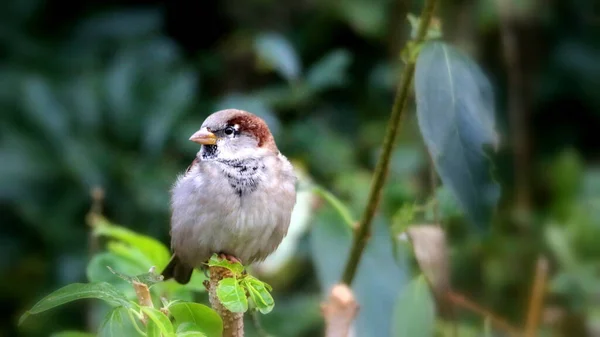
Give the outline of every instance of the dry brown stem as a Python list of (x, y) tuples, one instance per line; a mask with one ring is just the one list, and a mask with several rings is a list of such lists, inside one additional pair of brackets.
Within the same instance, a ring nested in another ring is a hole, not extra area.
[[(149, 307), (153, 308), (153, 304), (149, 289), (147, 285), (141, 282), (133, 281), (132, 284), (139, 302), (140, 306)], [(143, 314), (142, 319), (143, 324), (146, 325), (148, 321), (148, 318), (146, 314)]]
[(209, 300), (213, 309), (219, 314), (223, 322), (223, 337), (244, 337), (244, 326), (243, 313), (234, 313), (226, 309), (220, 301), (217, 295), (217, 288), (219, 281), (225, 278), (233, 277), (233, 274), (226, 268), (211, 266), (209, 270), (210, 279), (205, 284), (208, 290), (209, 296)]
[(321, 305), (321, 309), (324, 317), (326, 326), (325, 333), (325, 337), (348, 337), (352, 323), (359, 309), (359, 306), (354, 297), (351, 289), (344, 284), (337, 284), (332, 288), (327, 302)]
[(544, 257), (540, 257), (537, 262), (535, 276), (532, 288), (525, 330), (525, 337), (535, 337), (542, 314), (548, 274), (548, 261)]
[(469, 300), (460, 294), (450, 291), (446, 295), (447, 299), (455, 305), (469, 310), (476, 314), (488, 319), (491, 323), (495, 327), (504, 331), (509, 336), (514, 337), (521, 336), (520, 331), (507, 322), (502, 318), (492, 312)]

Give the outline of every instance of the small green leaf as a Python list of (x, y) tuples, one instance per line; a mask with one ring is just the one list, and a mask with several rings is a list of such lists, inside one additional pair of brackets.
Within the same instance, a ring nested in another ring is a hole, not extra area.
[(290, 43), (283, 35), (276, 33), (266, 33), (259, 35), (254, 44), (255, 51), (261, 63), (269, 67), (277, 72), (288, 81), (296, 80), (299, 76), (301, 71), (300, 61), (293, 46)]
[(175, 331), (173, 326), (171, 322), (167, 316), (162, 312), (154, 308), (138, 306), (143, 313), (147, 315), (150, 320), (156, 325), (156, 327), (164, 337), (175, 336)]
[(420, 274), (402, 289), (396, 303), (393, 314), (392, 327), (392, 336), (403, 337), (409, 336), (412, 337), (434, 337), (436, 322), (435, 304), (428, 284), (424, 275)]
[(267, 284), (251, 276), (246, 276), (243, 281), (244, 285), (248, 291), (250, 297), (259, 311), (264, 314), (271, 312), (274, 306), (274, 301), (269, 291), (270, 286)]
[(325, 56), (311, 67), (306, 74), (306, 82), (309, 86), (311, 90), (322, 90), (343, 85), (347, 82), (347, 69), (350, 64), (352, 57), (350, 53), (346, 50), (335, 50)]
[(224, 259), (220, 259), (216, 254), (213, 254), (208, 262), (208, 266), (212, 267), (214, 266), (226, 268), (236, 275), (241, 275), (244, 269), (244, 266), (239, 263), (233, 263), (228, 260)]
[(230, 311), (235, 313), (246, 312), (248, 309), (248, 301), (244, 290), (236, 279), (232, 278), (223, 278), (219, 283), (217, 287), (217, 295), (222, 304)]
[[(201, 329), (196, 324), (189, 322), (187, 322), (182, 324), (177, 328), (177, 332), (176, 336), (179, 337), (210, 337), (210, 335), (207, 335), (201, 332)], [(222, 334), (217, 335), (220, 337), (221, 335)]]
[(170, 258), (170, 254), (168, 249), (164, 244), (152, 237), (140, 234), (121, 226), (114, 225), (102, 217), (96, 216), (93, 221), (93, 231), (94, 235), (100, 235), (105, 236), (122, 241), (138, 249), (151, 261), (151, 265), (153, 265), (160, 269), (166, 266)]
[(417, 214), (417, 210), (418, 206), (416, 204), (408, 203), (404, 203), (396, 212), (393, 217), (392, 230), (394, 236), (398, 235), (406, 231), (408, 227), (412, 224), (416, 214)]
[(175, 320), (175, 325), (179, 334), (181, 326), (186, 323), (193, 323), (197, 329), (193, 331), (199, 331), (208, 337), (219, 337), (222, 335), (223, 327), (223, 323), (220, 316), (215, 311), (209, 307), (198, 303), (188, 302), (179, 302), (169, 305), (169, 311)]
[(105, 318), (100, 326), (98, 336), (101, 337), (118, 337), (123, 335), (123, 324), (122, 315), (125, 308), (121, 306), (114, 308), (106, 314)]
[(49, 337), (95, 337), (95, 334), (79, 331), (64, 331), (62, 332), (54, 333)]
[(32, 309), (23, 314), (19, 320), (19, 326), (29, 315), (39, 313), (69, 302), (86, 298), (95, 298), (103, 300), (112, 305), (116, 306), (121, 305), (126, 307), (130, 307), (129, 303), (124, 295), (113, 286), (111, 284), (104, 282), (100, 282), (98, 283), (74, 283), (61, 288), (48, 295), (34, 305)]

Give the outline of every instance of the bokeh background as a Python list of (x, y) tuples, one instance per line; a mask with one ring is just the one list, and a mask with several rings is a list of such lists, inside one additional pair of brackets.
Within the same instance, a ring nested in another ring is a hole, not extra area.
[[(304, 178), (326, 188), (348, 205), (354, 218), (359, 218), (391, 108), (397, 75), (403, 67), (398, 56), (411, 31), (406, 13), (419, 14), (423, 1), (364, 0), (322, 1), (153, 1), (114, 0), (69, 2), (56, 0), (7, 0), (0, 2), (0, 257), (0, 305), (5, 313), (0, 318), (0, 336), (47, 336), (55, 330), (85, 329), (90, 320), (83, 304), (74, 303), (37, 317), (44, 323), (16, 329), (15, 323), (21, 313), (51, 291), (71, 282), (85, 282), (90, 245), (85, 217), (92, 204), (91, 189), (101, 187), (104, 192), (103, 213), (113, 221), (168, 243), (169, 189), (177, 174), (185, 169), (199, 148), (187, 140), (209, 114), (221, 108), (243, 108), (266, 118), (283, 153), (290, 157)], [(548, 336), (600, 336), (600, 61), (600, 3), (594, 0), (455, 0), (442, 2), (437, 12), (446, 39), (472, 57), (490, 78), (496, 95), (496, 113), (501, 146), (494, 161), (503, 196), (488, 237), (477, 237), (445, 189), (435, 188), (440, 201), (442, 223), (447, 231), (454, 289), (514, 324), (523, 325), (535, 262), (540, 253), (549, 259), (551, 268), (543, 326)], [(302, 191), (289, 242), (257, 274), (275, 287), (276, 311), (262, 318), (265, 330), (279, 336), (320, 336), (323, 326), (318, 307), (328, 284), (338, 280), (348, 243), (339, 215), (315, 193)], [(411, 102), (394, 155), (369, 252), (360, 267), (356, 286), (363, 289), (359, 336), (388, 336), (392, 300), (416, 271), (410, 250), (404, 250), (391, 269), (393, 244), (386, 229), (394, 224), (402, 205), (425, 202), (432, 194), (429, 158), (420, 135)], [(460, 317), (464, 331), (482, 325), (480, 317), (466, 313)], [(431, 216), (425, 214), (415, 222), (432, 222)]]

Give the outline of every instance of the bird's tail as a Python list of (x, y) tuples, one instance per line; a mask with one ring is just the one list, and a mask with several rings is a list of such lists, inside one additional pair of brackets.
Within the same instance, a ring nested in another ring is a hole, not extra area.
[(178, 257), (174, 254), (168, 264), (165, 268), (161, 274), (164, 278), (165, 281), (174, 278), (178, 283), (182, 284), (186, 284), (190, 281), (193, 270), (193, 267), (188, 266), (182, 263)]

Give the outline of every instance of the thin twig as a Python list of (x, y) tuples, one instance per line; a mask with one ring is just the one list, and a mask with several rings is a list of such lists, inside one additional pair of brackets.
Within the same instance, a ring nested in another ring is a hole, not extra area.
[(516, 337), (521, 335), (520, 331), (507, 322), (490, 311), (469, 300), (463, 296), (455, 292), (451, 291), (445, 294), (449, 301), (457, 306), (462, 307), (471, 311), (489, 320), (491, 324), (504, 331), (510, 336)]
[(350, 332), (352, 323), (359, 309), (359, 306), (354, 297), (351, 289), (344, 284), (337, 284), (332, 289), (328, 301), (321, 306), (322, 313), (325, 319), (325, 323), (326, 327), (325, 332), (325, 337), (347, 337)]
[(206, 287), (207, 287), (209, 295), (209, 300), (212, 307), (221, 317), (223, 322), (223, 337), (244, 337), (244, 326), (243, 313), (234, 313), (228, 310), (220, 301), (217, 295), (217, 289), (219, 281), (225, 278), (232, 277), (234, 276), (228, 269), (215, 266), (211, 266), (209, 269), (209, 280), (204, 282)]
[(535, 276), (532, 288), (532, 291), (529, 303), (527, 319), (525, 327), (525, 337), (534, 337), (538, 328), (543, 307), (544, 299), (546, 288), (548, 273), (548, 262), (544, 257), (540, 257), (537, 262)]
[[(346, 284), (350, 285), (354, 278), (363, 251), (369, 238), (372, 221), (378, 205), (383, 185), (387, 176), (388, 169), (392, 150), (395, 144), (400, 128), (400, 122), (407, 104), (409, 96), (415, 69), (415, 61), (409, 60), (403, 70), (393, 105), (390, 119), (388, 123), (381, 154), (378, 160), (369, 194), (368, 202), (354, 237), (351, 252), (346, 264), (342, 280)], [(421, 13), (419, 26), (414, 42), (418, 44), (424, 41), (435, 7), (437, 0), (426, 0), (425, 5)]]

